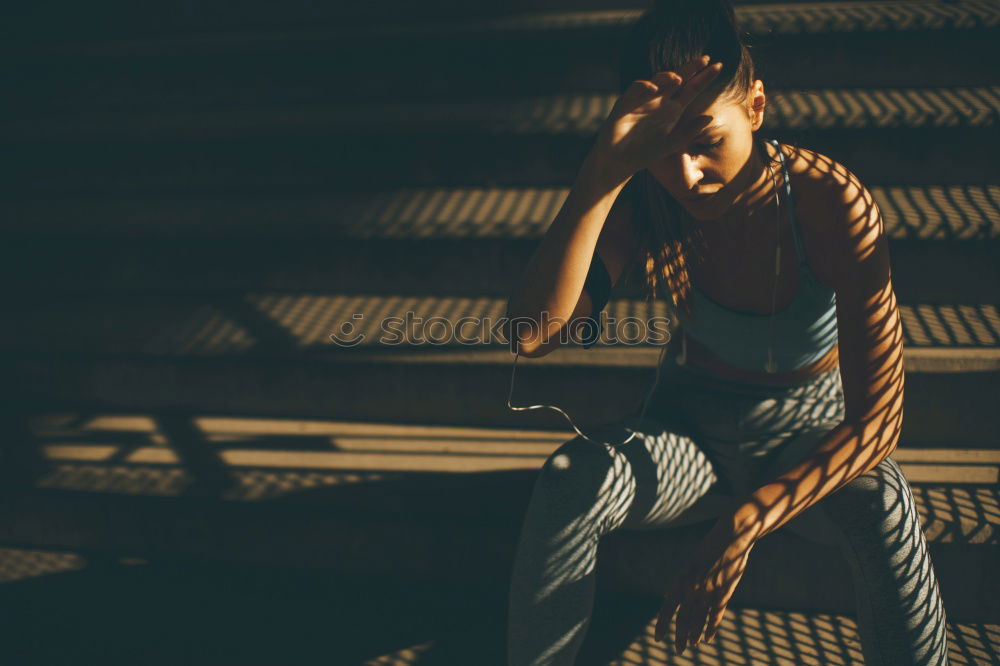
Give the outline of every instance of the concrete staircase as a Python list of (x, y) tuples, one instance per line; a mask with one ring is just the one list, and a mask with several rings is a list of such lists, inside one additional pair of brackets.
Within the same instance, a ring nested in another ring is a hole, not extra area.
[[(218, 5), (212, 12), (184, 3), (161, 5), (156, 23), (124, 6), (84, 16), (70, 9), (57, 20), (25, 8), (24, 26), (47, 24), (43, 40), (8, 32), (1, 70), (19, 94), (0, 113), (5, 162), (0, 209), (10, 314), (2, 331), (4, 492), (0, 513), (0, 564), (40, 551), (99, 563), (121, 556), (184, 566), (289, 567), (298, 570), (492, 590), (492, 620), (469, 661), (502, 664), (502, 602), (515, 541), (537, 468), (572, 432), (555, 412), (507, 410), (512, 355), (488, 330), (503, 315), (508, 291), (566, 195), (567, 187), (615, 98), (614, 55), (637, 8), (619, 2), (492, 5), (438, 2), (435, 7), (321, 8), (314, 3)], [(1000, 455), (995, 432), (1000, 366), (1000, 168), (995, 158), (1000, 91), (994, 56), (1000, 11), (993, 2), (905, 0), (894, 2), (740, 4), (771, 98), (767, 133), (826, 153), (857, 173), (876, 196), (889, 230), (894, 284), (904, 322), (907, 417), (896, 454), (913, 488), (948, 612), (951, 663), (991, 663), (999, 652)], [(708, 525), (655, 533), (615, 533), (601, 543), (601, 607), (632, 610), (596, 613), (583, 658), (595, 664), (860, 663), (850, 574), (839, 556), (778, 531), (759, 545), (716, 643), (679, 658), (652, 643), (649, 604), (665, 587), (670, 566)], [(558, 403), (584, 427), (596, 427), (634, 410), (652, 378), (659, 346), (605, 344), (586, 350), (571, 344), (544, 358), (519, 360), (514, 404)], [(408, 312), (418, 317), (478, 318), (466, 333), (476, 344), (392, 344), (379, 321)], [(458, 644), (428, 637), (346, 650), (343, 663), (464, 663)], [(636, 275), (614, 292), (608, 311), (618, 318), (666, 315), (661, 303), (644, 302)], [(365, 338), (354, 347), (335, 345), (329, 337), (349, 320)], [(581, 396), (583, 382), (601, 389)]]

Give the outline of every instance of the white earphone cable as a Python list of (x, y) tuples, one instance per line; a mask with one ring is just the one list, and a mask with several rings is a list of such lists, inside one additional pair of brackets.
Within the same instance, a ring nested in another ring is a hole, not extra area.
[[(545, 408), (554, 409), (563, 415), (577, 434), (584, 439), (593, 443), (614, 447), (624, 445), (633, 439), (637, 433), (628, 427), (624, 429), (631, 433), (626, 439), (619, 443), (600, 442), (589, 437), (578, 429), (569, 415), (563, 410), (555, 405), (541, 404), (526, 406), (516, 406), (511, 404), (516, 366), (519, 355), (519, 344), (516, 349), (512, 370), (509, 392), (507, 402), (507, 408), (517, 411)], [(650, 399), (660, 381), (662, 361), (667, 348), (665, 343), (661, 349), (655, 369), (655, 380), (645, 396), (639, 418), (640, 422), (644, 418)]]

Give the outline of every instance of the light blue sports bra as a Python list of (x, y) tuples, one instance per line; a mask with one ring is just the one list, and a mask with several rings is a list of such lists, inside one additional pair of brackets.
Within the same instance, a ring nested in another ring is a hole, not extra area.
[[(824, 356), (838, 341), (835, 291), (820, 282), (808, 266), (799, 234), (787, 165), (777, 141), (771, 139), (770, 143), (778, 150), (784, 181), (785, 207), (788, 211), (798, 263), (799, 280), (796, 293), (790, 305), (775, 314), (770, 324), (773, 353), (778, 372), (786, 372), (809, 364)], [(677, 316), (685, 334), (689, 335), (729, 364), (749, 370), (763, 370), (767, 361), (770, 314), (748, 313), (725, 308), (707, 296), (692, 283), (693, 306), (698, 318), (694, 320), (678, 310)]]

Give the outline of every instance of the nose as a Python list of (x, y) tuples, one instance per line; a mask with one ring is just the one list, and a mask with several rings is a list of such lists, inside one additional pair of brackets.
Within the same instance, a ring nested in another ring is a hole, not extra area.
[(679, 158), (680, 180), (686, 190), (693, 190), (703, 177), (703, 174), (696, 162), (689, 153), (680, 153)]

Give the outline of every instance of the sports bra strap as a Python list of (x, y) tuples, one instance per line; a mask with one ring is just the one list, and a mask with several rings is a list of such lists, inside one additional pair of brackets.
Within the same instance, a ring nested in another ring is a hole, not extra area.
[(795, 205), (786, 160), (777, 140), (773, 139), (768, 142), (777, 150), (778, 155), (781, 165), (783, 177), (785, 197), (781, 205), (787, 209), (792, 233), (794, 241), (797, 258), (800, 265), (806, 264), (805, 253), (800, 237), (797, 220), (795, 213)]

